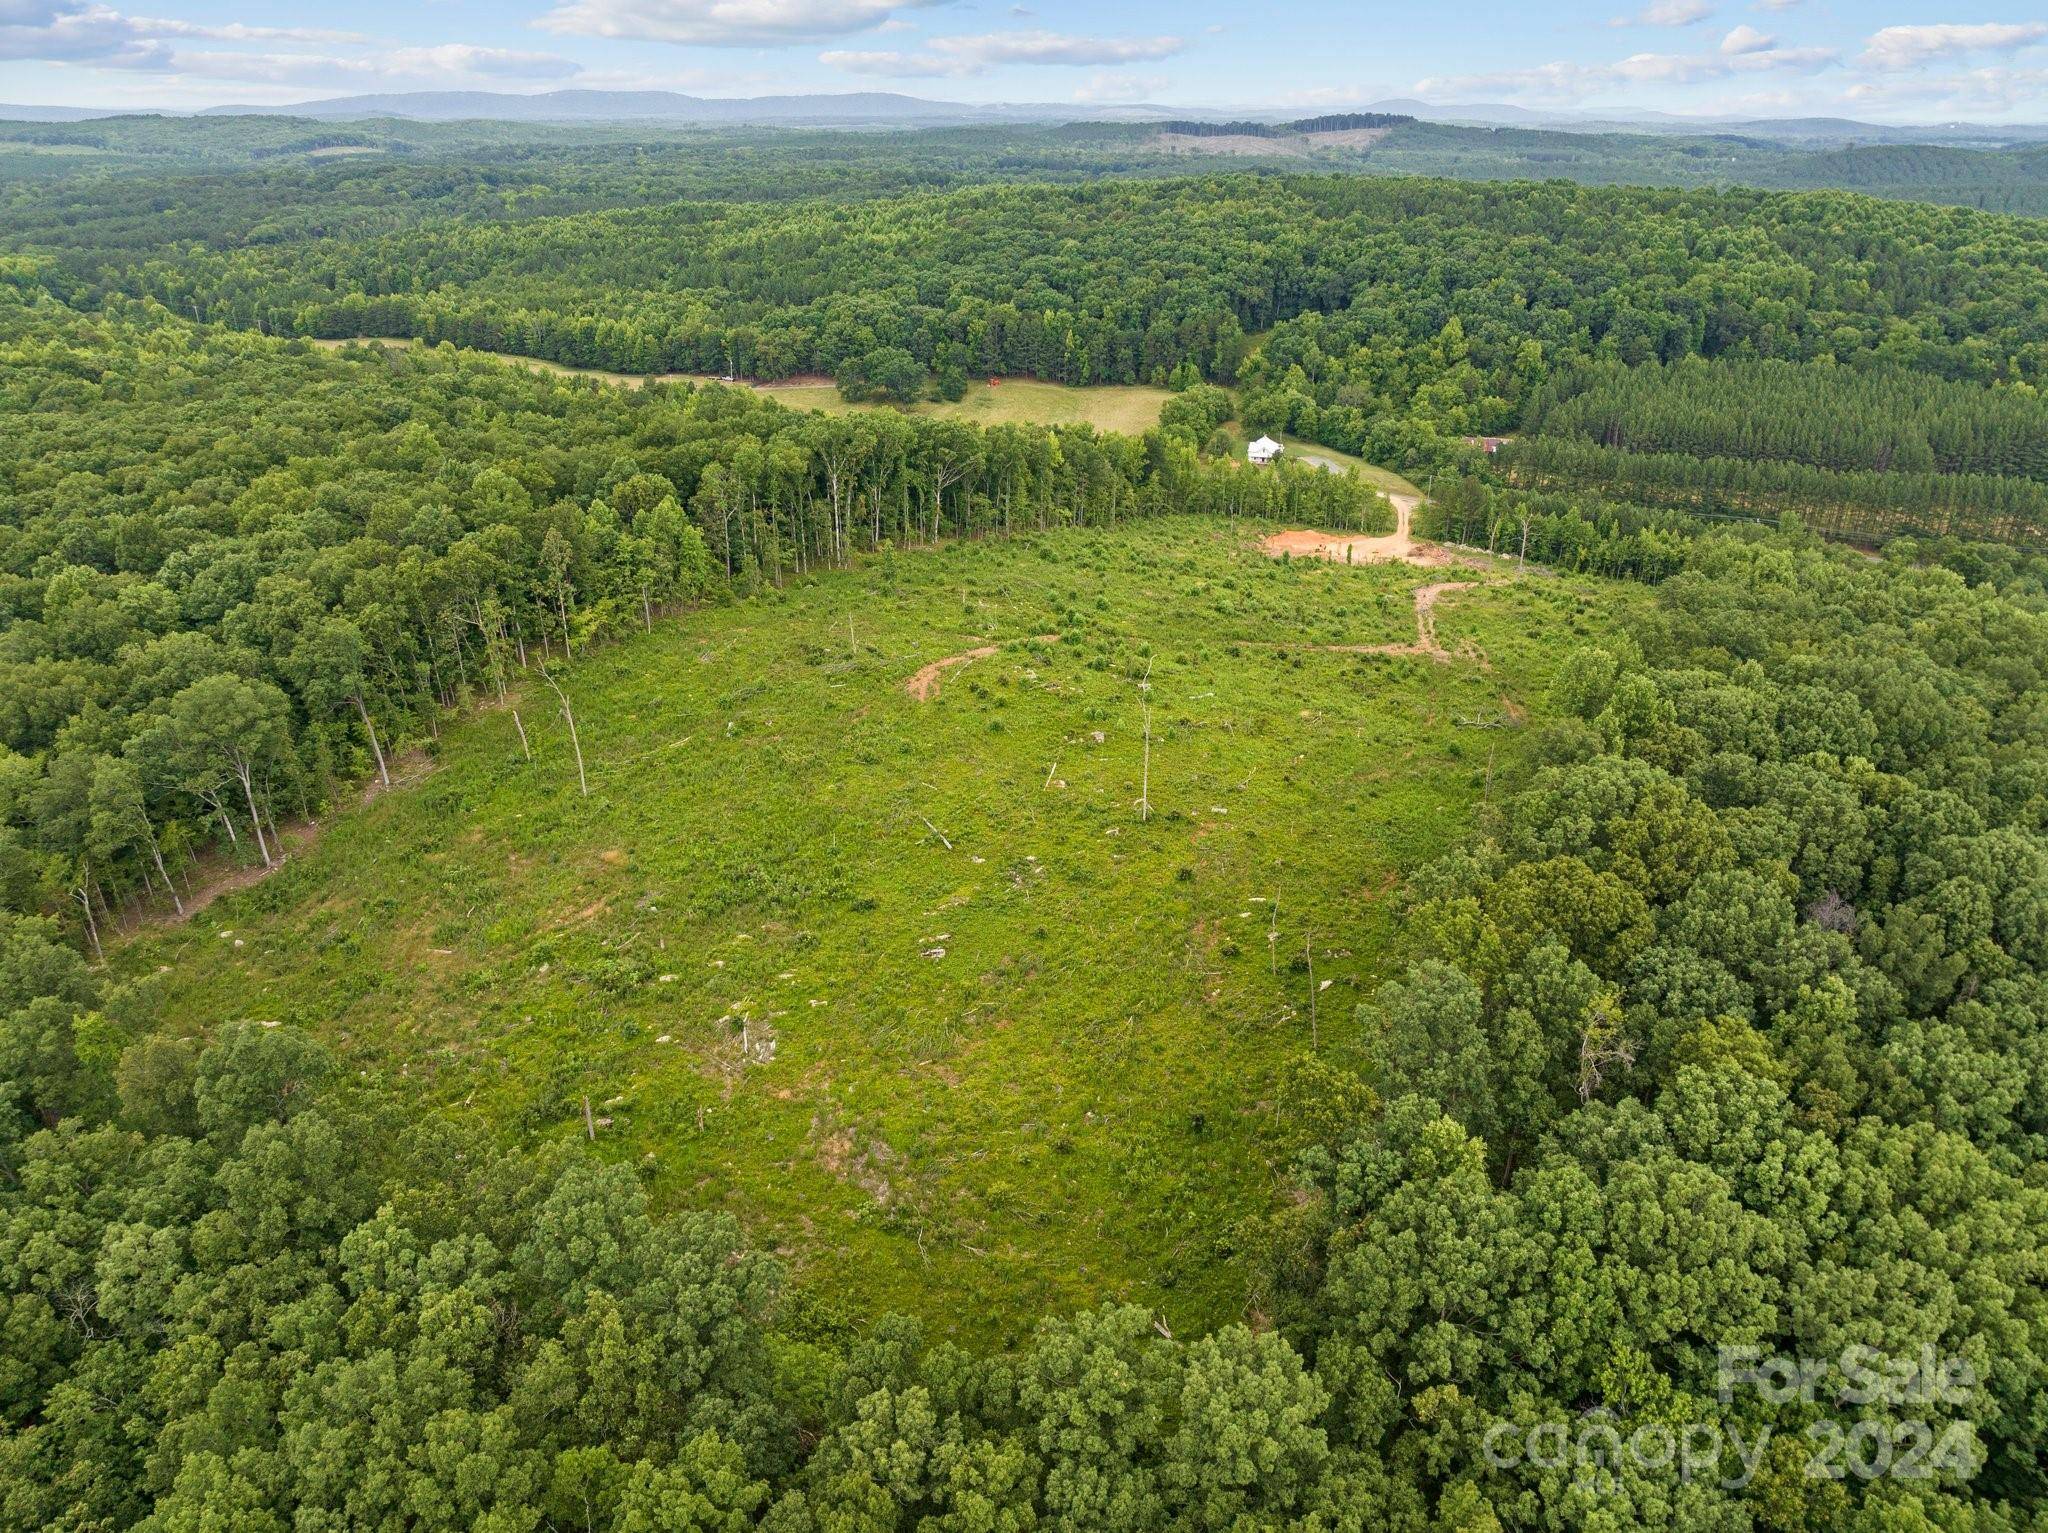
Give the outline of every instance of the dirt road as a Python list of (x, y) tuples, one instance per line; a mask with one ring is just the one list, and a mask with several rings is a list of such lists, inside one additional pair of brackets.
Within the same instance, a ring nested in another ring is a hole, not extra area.
[[(932, 662), (919, 669), (905, 684), (906, 690), (919, 702), (929, 701), (937, 692), (942, 678), (948, 670), (997, 654), (1000, 646), (992, 644), (978, 647)], [(1058, 643), (1058, 634), (1042, 634), (1034, 636), (1033, 643)]]
[(1486, 666), (1484, 656), (1468, 641), (1460, 644), (1457, 650), (1447, 650), (1439, 643), (1435, 623), (1435, 608), (1440, 599), (1452, 593), (1475, 588), (1480, 582), (1448, 581), (1421, 586), (1413, 593), (1417, 638), (1411, 642), (1396, 642), (1366, 645), (1316, 645), (1318, 652), (1426, 657), (1443, 664), (1461, 657)]
[(1267, 537), (1260, 546), (1270, 555), (1321, 558), (1335, 562), (1359, 564), (1402, 562), (1425, 567), (1445, 567), (1464, 562), (1461, 555), (1436, 544), (1414, 538), (1411, 534), (1411, 516), (1419, 504), (1419, 497), (1393, 493), (1386, 497), (1395, 509), (1398, 524), (1394, 533), (1383, 535), (1349, 535), (1290, 529)]

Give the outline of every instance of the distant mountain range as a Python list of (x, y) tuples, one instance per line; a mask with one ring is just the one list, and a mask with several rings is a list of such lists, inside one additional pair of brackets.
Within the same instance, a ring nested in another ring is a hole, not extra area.
[[(1243, 119), (1277, 121), (1297, 114), (1281, 110), (1238, 107), (1206, 109), (1148, 104), (1085, 106), (1068, 103), (983, 104), (934, 100), (887, 92), (708, 98), (663, 91), (562, 90), (533, 94), (482, 92), (415, 92), (345, 96), (284, 105), (221, 105), (190, 116), (256, 115), (328, 120), (393, 117), (424, 121), (489, 120), (532, 122), (646, 121), (714, 125), (912, 126), (1067, 121), (1129, 122)], [(1962, 123), (1899, 126), (1830, 118), (1788, 119), (1692, 118), (1650, 111), (1602, 114), (1545, 112), (1499, 103), (1435, 103), (1399, 98), (1367, 103), (1360, 111), (1409, 116), (1435, 122), (1566, 131), (1715, 135), (1728, 133), (1817, 146), (1856, 143), (1935, 143), (1976, 146), (2048, 141), (2048, 125), (1986, 125)], [(88, 108), (0, 105), (0, 120), (70, 122), (130, 113)]]
[[(29, 122), (75, 122), (99, 119), (128, 114), (125, 110), (0, 103), (0, 121)], [(142, 115), (166, 115), (150, 109), (141, 109)]]
[(535, 94), (475, 92), (420, 92), (342, 97), (284, 106), (222, 106), (207, 109), (203, 115), (273, 115), (325, 118), (398, 116), (422, 120), (604, 121), (655, 120), (717, 124), (860, 123), (935, 123), (974, 120), (1036, 120), (1119, 115), (1050, 105), (988, 106), (929, 100), (890, 92), (784, 95), (743, 98), (707, 98), (662, 91), (561, 90)]

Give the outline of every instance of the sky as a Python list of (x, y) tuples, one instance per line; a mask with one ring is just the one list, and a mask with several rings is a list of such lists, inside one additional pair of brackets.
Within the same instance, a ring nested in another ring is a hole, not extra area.
[(370, 92), (437, 90), (665, 89), (710, 96), (886, 90), (957, 101), (1273, 107), (1333, 112), (1392, 97), (1591, 113), (1649, 110), (1700, 116), (1841, 115), (1886, 122), (2048, 121), (2048, 3), (2036, 0), (1570, 0), (1435, 4), (1310, 0), (1260, 7), (1206, 0), (395, 0), (131, 0), (29, 0), (0, 0), (0, 103), (184, 109), (227, 103), (275, 104)]

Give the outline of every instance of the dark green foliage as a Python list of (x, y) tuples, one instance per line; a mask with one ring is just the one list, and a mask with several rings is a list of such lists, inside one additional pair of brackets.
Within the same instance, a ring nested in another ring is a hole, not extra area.
[[(1592, 355), (1633, 363), (1695, 354), (1805, 358), (1879, 353), (1956, 378), (2041, 377), (2048, 355), (2040, 319), (2012, 296), (2043, 263), (2048, 236), (2025, 222), (1827, 194), (1802, 196), (1242, 176), (1179, 181), (983, 187), (889, 199), (786, 205), (691, 201), (527, 220), (428, 221), (378, 237), (313, 236), (172, 252), (107, 240), (62, 254), (62, 290), (146, 292), (180, 313), (288, 334), (408, 336), (633, 373), (680, 371), (782, 379), (899, 346), (928, 368), (945, 344), (964, 346), (971, 372), (1019, 373), (1071, 384), (1158, 382), (1185, 359), (1219, 382), (1235, 378), (1242, 334), (1283, 324), (1261, 353), (1272, 388), (1298, 365), (1317, 411), (1346, 410), (1328, 445), (1355, 451), (1376, 398), (1435, 388), (1444, 431), (1499, 430), (1547, 368)], [(1966, 340), (1952, 321), (1973, 314)]]
[(1505, 456), (1511, 474), (1532, 485), (1580, 487), (1610, 497), (1769, 520), (1794, 511), (1821, 530), (1874, 540), (1905, 533), (2039, 544), (2048, 530), (2048, 407), (2030, 383), (1990, 389), (1910, 372), (1883, 361), (1845, 369), (1831, 359), (1802, 363), (1689, 360), (1669, 366), (1600, 367), (1564, 372), (1531, 401), (1524, 427), (1536, 435), (1515, 443)]
[(2022, 477), (2048, 481), (2048, 404), (2031, 388), (1986, 390), (1886, 365), (1850, 371), (1828, 362), (1799, 365), (1773, 361), (1689, 362), (1631, 370), (1608, 366), (1563, 375), (1532, 403), (1524, 426), (1531, 431), (1578, 438), (1629, 452), (1792, 462), (1829, 471)]

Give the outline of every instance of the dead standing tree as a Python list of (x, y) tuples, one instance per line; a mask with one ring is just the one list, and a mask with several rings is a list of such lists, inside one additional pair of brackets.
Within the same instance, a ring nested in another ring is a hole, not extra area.
[(565, 693), (544, 663), (540, 668), (540, 673), (557, 697), (562, 715), (568, 727), (577, 768), (581, 796), (588, 798), (588, 787), (584, 761), (580, 748), (580, 742), (571, 707)]
[(1149, 679), (1153, 663), (1152, 658), (1148, 656), (1144, 674), (1139, 683), (1139, 688), (1143, 701), (1143, 758), (1141, 784), (1141, 797), (1138, 803), (1142, 823), (1149, 821), (1149, 764), (1151, 740), (1149, 695), (1150, 687)]

